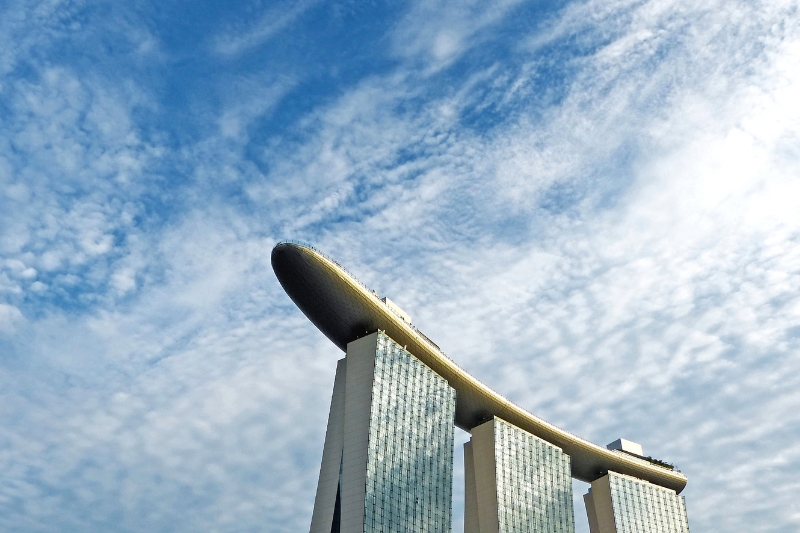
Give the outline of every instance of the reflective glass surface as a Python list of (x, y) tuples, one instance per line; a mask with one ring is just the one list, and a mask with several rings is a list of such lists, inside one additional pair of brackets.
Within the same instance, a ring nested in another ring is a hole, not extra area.
[(449, 532), (451, 526), (452, 475), (456, 394), (445, 380), (384, 334), (379, 331), (372, 396), (366, 488), (364, 533), (381, 532)]
[(688, 533), (689, 529), (684, 499), (673, 491), (629, 476), (609, 472), (609, 478), (616, 531), (620, 533)]
[(570, 462), (570, 458), (559, 448), (515, 426), (495, 418), (495, 448), (499, 529), (500, 533), (527, 533), (531, 532), (564, 533), (575, 533)]

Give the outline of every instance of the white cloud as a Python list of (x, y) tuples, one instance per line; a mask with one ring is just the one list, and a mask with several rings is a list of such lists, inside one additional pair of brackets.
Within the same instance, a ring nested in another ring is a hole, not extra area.
[(280, 101), (293, 86), (293, 82), (289, 78), (276, 81), (262, 78), (256, 78), (247, 80), (238, 80), (236, 88), (232, 90), (228, 89), (227, 97), (229, 101), (219, 119), (219, 134), (226, 139), (233, 139), (239, 142), (246, 141), (246, 129), (255, 119), (263, 119)]
[(478, 45), (489, 37), (481, 34), (499, 23), (521, 3), (519, 0), (504, 0), (488, 2), (471, 1), (454, 4), (437, 0), (420, 0), (412, 3), (403, 20), (396, 26), (392, 36), (394, 53), (402, 58), (421, 61), (428, 71), (436, 71), (448, 65), (468, 50)]
[(214, 50), (219, 54), (225, 56), (235, 56), (255, 47), (260, 46), (285, 30), (299, 17), (319, 3), (319, 0), (305, 0), (293, 3), (290, 7), (282, 6), (270, 9), (257, 21), (245, 29), (240, 28), (227, 34), (221, 35), (216, 38), (214, 44)]
[[(5, 432), (1, 446), (0, 526), (10, 530), (153, 530), (171, 528), (229, 530), (269, 522), (276, 532), (308, 527), (334, 366), (338, 353), (289, 302), (269, 270), (269, 250), (277, 236), (307, 238), (409, 311), (419, 326), (469, 371), (541, 416), (602, 444), (621, 436), (643, 442), (646, 452), (678, 463), (690, 477), (687, 497), (693, 530), (796, 530), (799, 521), (792, 473), (799, 468), (797, 351), (800, 326), (798, 219), (798, 29), (791, 3), (589, 2), (569, 5), (513, 48), (513, 56), (436, 84), (448, 67), (497, 37), (492, 32), (524, 5), (415, 3), (390, 33), (400, 66), (354, 82), (303, 117), (284, 138), (255, 135), (253, 123), (270, 116), (296, 86), (293, 78), (252, 76), (223, 92), (221, 110), (207, 120), (207, 130), (176, 148), (158, 144), (139, 130), (134, 102), (146, 98), (132, 85), (115, 85), (67, 67), (43, 65), (34, 77), (2, 83), (11, 118), (0, 125), (0, 176), (3, 186), (0, 328), (4, 334), (0, 378)], [(301, 20), (304, 3), (215, 41), (221, 54), (244, 54)], [(143, 197), (162, 194), (185, 197), (187, 209), (145, 234), (133, 226), (147, 214)], [(147, 180), (157, 161), (174, 160), (191, 182), (179, 191)], [(89, 301), (85, 311), (33, 306), (31, 300), (56, 295)], [(30, 39), (0, 53), (6, 73), (34, 43)], [(490, 127), (471, 126), (471, 116), (500, 115)], [(242, 194), (242, 206), (218, 191), (229, 187)], [(550, 56), (565, 69), (545, 68)]]
[(39, 281), (34, 281), (30, 286), (30, 290), (31, 290), (36, 293), (40, 293), (46, 291), (48, 287), (47, 286), (47, 285)]
[(0, 303), (0, 332), (8, 334), (12, 333), (16, 330), (16, 326), (23, 318), (21, 312), (16, 307), (9, 305)]
[[(132, 112), (131, 95), (106, 86), (101, 79), (82, 79), (69, 69), (58, 67), (43, 67), (34, 80), (18, 80), (5, 92), (10, 111), (0, 130), (0, 142), (9, 147), (3, 159), (10, 172), (0, 222), (5, 228), (2, 239), (2, 255), (13, 276), (23, 279), (46, 276), (40, 281), (59, 290), (59, 274), (84, 270), (84, 280), (101, 287), (108, 279), (105, 264), (96, 262), (100, 257), (113, 261), (126, 253), (115, 245), (115, 238), (125, 245), (129, 234), (134, 233), (133, 216), (142, 206), (136, 204), (137, 198), (147, 187), (144, 168), (158, 158), (159, 149), (140, 140), (130, 118)], [(34, 291), (40, 293), (43, 285), (37, 285)], [(15, 266), (24, 263), (26, 268), (21, 270)]]

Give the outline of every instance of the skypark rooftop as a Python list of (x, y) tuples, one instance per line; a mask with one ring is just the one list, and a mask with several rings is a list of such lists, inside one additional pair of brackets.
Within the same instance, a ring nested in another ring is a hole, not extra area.
[(688, 479), (678, 471), (629, 454), (620, 453), (592, 443), (555, 426), (517, 406), (467, 373), (410, 323), (410, 318), (394, 309), (337, 263), (312, 247), (295, 242), (280, 242), (272, 251), (271, 262), (277, 278), (289, 296), (314, 325), (339, 348), (346, 352), (347, 344), (370, 333), (381, 330), (449, 382), (457, 392), (456, 426), (467, 431), (496, 416), (559, 447), (572, 458), (572, 477), (590, 483), (611, 471), (632, 476), (681, 492)]

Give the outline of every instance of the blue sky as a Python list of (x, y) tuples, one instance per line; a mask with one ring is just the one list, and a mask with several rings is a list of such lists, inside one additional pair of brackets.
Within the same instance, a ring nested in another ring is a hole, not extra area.
[[(298, 532), (309, 525), (336, 360), (342, 355), (293, 306), (270, 271), (269, 250), (283, 237), (311, 242), (410, 313), (418, 327), (467, 370), (535, 414), (602, 445), (622, 436), (641, 443), (648, 454), (676, 463), (691, 479), (685, 492), (692, 531), (794, 532), (800, 528), (800, 293), (800, 14), (797, 0), (744, 1), (650, 0), (404, 2), (118, 2), (6, 0), (0, 11), (0, 530), (26, 532)], [(462, 473), (457, 461), (455, 532), (461, 530)], [(577, 503), (579, 531), (587, 531), (584, 509)]]

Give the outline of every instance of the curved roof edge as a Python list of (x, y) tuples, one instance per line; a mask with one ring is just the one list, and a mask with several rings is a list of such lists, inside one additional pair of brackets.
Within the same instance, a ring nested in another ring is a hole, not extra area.
[(495, 415), (559, 447), (572, 458), (572, 477), (589, 483), (611, 471), (633, 476), (681, 493), (688, 480), (682, 473), (662, 467), (627, 454), (617, 453), (572, 434), (522, 409), (463, 370), (420, 331), (390, 310), (377, 294), (360, 282), (340, 265), (311, 246), (291, 241), (283, 241), (276, 245), (271, 256), (273, 270), (287, 294), (316, 327), (344, 352), (348, 343), (380, 329), (449, 382), (457, 392), (456, 425), (467, 431)]

